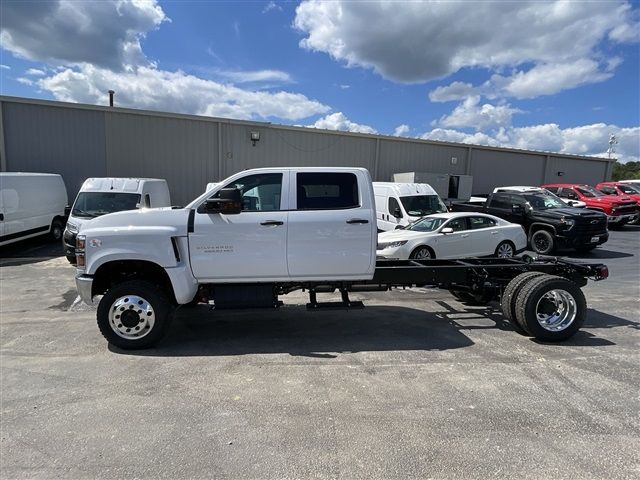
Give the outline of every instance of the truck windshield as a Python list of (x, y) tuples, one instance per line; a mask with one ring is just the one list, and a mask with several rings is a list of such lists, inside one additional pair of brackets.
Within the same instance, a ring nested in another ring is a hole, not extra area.
[(436, 230), (447, 220), (446, 218), (432, 217), (426, 217), (407, 226), (404, 230), (408, 230), (422, 232), (431, 232)]
[(72, 210), (71, 215), (76, 217), (85, 218), (93, 218), (110, 213), (121, 211), (136, 209), (140, 202), (141, 194), (105, 192), (82, 192), (79, 193)]
[(544, 210), (556, 208), (566, 208), (567, 204), (560, 200), (559, 198), (552, 194), (541, 194), (539, 195), (524, 195), (524, 197), (534, 210)]
[(605, 195), (601, 192), (591, 187), (587, 186), (582, 186), (580, 187), (576, 187), (576, 188), (580, 193), (586, 197), (600, 197)]
[(430, 214), (438, 213), (442, 213), (447, 211), (446, 207), (437, 195), (418, 195), (414, 196), (399, 197), (404, 208), (410, 216), (418, 217)]

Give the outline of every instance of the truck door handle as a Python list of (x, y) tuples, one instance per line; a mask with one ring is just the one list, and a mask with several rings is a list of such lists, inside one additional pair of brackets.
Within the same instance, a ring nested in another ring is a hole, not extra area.
[(348, 224), (367, 224), (370, 222), (366, 219), (350, 219), (345, 222)]
[(461, 238), (465, 238), (469, 237), (469, 234), (463, 234), (462, 233)]
[(282, 221), (268, 220), (260, 223), (260, 225), (265, 226), (279, 226), (284, 224), (284, 222)]
[(494, 235), (498, 234), (498, 231), (492, 231), (491, 234)]

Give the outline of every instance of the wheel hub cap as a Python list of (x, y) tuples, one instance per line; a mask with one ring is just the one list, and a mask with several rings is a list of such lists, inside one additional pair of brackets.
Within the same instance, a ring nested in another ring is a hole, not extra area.
[(109, 323), (113, 331), (119, 336), (126, 339), (132, 340), (144, 337), (151, 331), (155, 322), (155, 313), (151, 305), (144, 298), (137, 296), (132, 295), (120, 297), (115, 300), (110, 309), (109, 316)]
[(513, 255), (513, 251), (510, 245), (505, 244), (505, 245), (500, 246), (498, 250), (498, 257), (502, 258), (506, 258), (514, 256)]
[(573, 296), (565, 290), (559, 289), (555, 289), (547, 292), (541, 297), (536, 306), (536, 314), (539, 324), (545, 329), (549, 331), (556, 332), (561, 331), (569, 327), (575, 319), (577, 314), (577, 305)]

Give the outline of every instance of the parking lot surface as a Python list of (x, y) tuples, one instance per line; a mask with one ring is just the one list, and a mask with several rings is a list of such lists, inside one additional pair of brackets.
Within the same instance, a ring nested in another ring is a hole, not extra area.
[(182, 308), (176, 315), (167, 338), (154, 350), (126, 352), (109, 347), (96, 329), (94, 308), (78, 303), (73, 269), (61, 255), (58, 246), (31, 242), (0, 251), (1, 431), (0, 473), (3, 478), (345, 478), (640, 478), (640, 356), (639, 351), (640, 227), (611, 231), (611, 241), (583, 258), (609, 264), (610, 280), (586, 286), (589, 315), (583, 330), (565, 344), (542, 344), (517, 334), (501, 317), (496, 307), (467, 307), (442, 290), (416, 289), (352, 296), (368, 305), (363, 310), (306, 312), (304, 293), (282, 297), (286, 305), (278, 311), (212, 312), (205, 306)]

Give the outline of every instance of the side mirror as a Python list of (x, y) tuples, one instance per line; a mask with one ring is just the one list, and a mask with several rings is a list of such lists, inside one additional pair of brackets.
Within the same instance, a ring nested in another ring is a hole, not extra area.
[(70, 215), (71, 211), (71, 207), (67, 205), (64, 209), (64, 216), (67, 217)]
[(213, 198), (207, 199), (203, 206), (203, 211), (206, 213), (213, 214), (218, 213), (228, 215), (239, 214), (242, 210), (242, 199), (240, 190), (233, 188), (229, 188), (227, 189), (223, 189), (219, 191), (219, 198)]
[(401, 230), (405, 229), (405, 226), (401, 225), (396, 225), (395, 230)]
[(393, 211), (392, 215), (396, 218), (402, 218), (403, 216), (403, 215), (400, 208), (398, 207)]
[(449, 227), (446, 227), (441, 229), (440, 233), (445, 234), (449, 234), (453, 233), (453, 228)]
[(566, 202), (568, 205), (573, 207), (575, 204), (575, 202), (571, 200), (566, 200)]
[(513, 205), (512, 206), (512, 213), (518, 215), (523, 215), (525, 212), (523, 205), (517, 204)]

